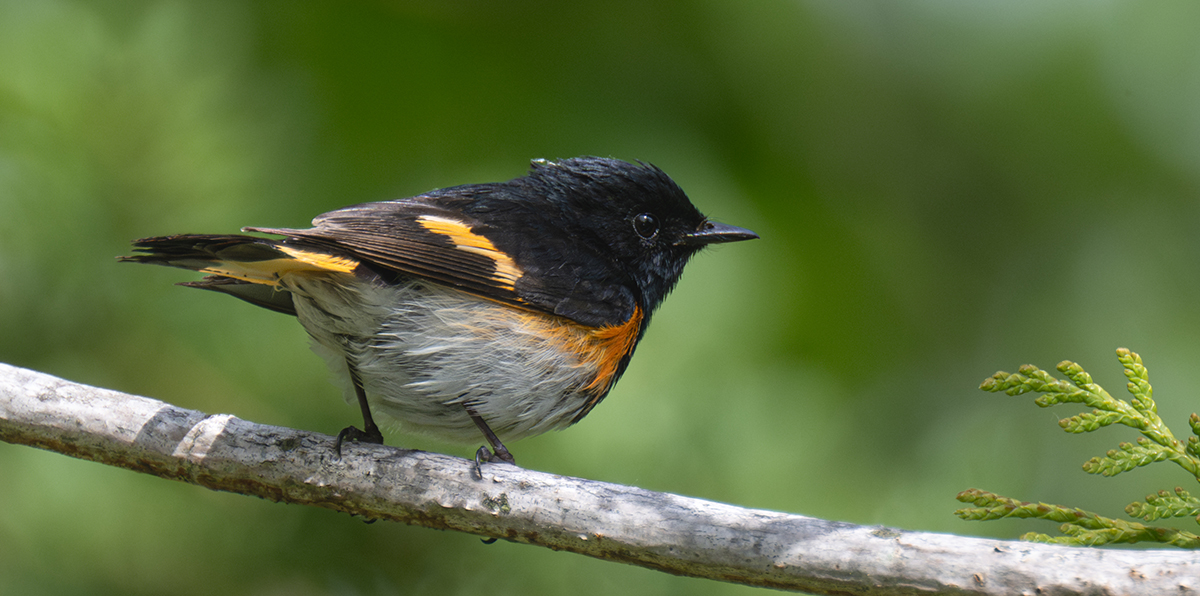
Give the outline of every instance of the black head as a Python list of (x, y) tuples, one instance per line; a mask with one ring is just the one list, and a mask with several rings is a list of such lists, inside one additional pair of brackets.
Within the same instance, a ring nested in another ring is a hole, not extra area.
[(709, 244), (751, 239), (759, 237), (751, 231), (710, 221), (694, 207), (682, 189), (661, 170), (652, 165), (641, 163), (633, 164), (614, 159), (594, 157), (580, 157), (553, 162), (534, 160), (530, 175), (512, 182), (536, 187), (541, 196), (545, 196), (564, 219), (570, 220), (581, 244), (599, 244), (607, 247), (607, 251), (637, 285), (647, 314), (655, 309), (678, 282), (683, 269), (690, 257)]

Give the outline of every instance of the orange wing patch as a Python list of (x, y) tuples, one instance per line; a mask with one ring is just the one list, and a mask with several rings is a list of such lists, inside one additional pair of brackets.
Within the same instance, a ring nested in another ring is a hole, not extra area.
[(417, 222), (428, 231), (448, 237), (455, 244), (455, 248), (462, 251), (487, 257), (494, 263), (494, 270), (490, 278), (506, 289), (512, 291), (516, 282), (524, 273), (509, 255), (500, 250), (487, 238), (471, 231), (470, 226), (459, 220), (429, 215), (422, 215), (417, 218)]
[(258, 284), (276, 285), (283, 274), (306, 271), (352, 273), (359, 264), (356, 259), (320, 252), (310, 251), (283, 245), (274, 245), (275, 249), (291, 257), (256, 261), (223, 261), (197, 269), (203, 273), (212, 274)]
[[(359, 264), (357, 260), (347, 257), (318, 252), (309, 251), (284, 245), (276, 247), (300, 263), (312, 266), (308, 268), (315, 270), (348, 273), (352, 273)], [(297, 269), (305, 269), (305, 267), (297, 267)]]

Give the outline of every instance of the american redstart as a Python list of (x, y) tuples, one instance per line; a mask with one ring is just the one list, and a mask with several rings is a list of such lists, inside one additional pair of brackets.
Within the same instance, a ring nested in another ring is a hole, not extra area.
[(565, 427), (581, 420), (602, 400), (623, 373), (656, 308), (677, 283), (688, 260), (705, 245), (758, 238), (754, 232), (708, 220), (691, 203), (680, 187), (656, 166), (582, 156), (555, 162), (535, 160), (528, 175), (505, 182), (456, 186), (402, 199), (351, 206), (317, 216), (311, 229), (246, 228), (242, 231), (283, 236), (282, 240), (242, 235), (175, 235), (135, 240), (137, 254), (119, 260), (174, 266), (210, 274), (202, 280), (180, 284), (224, 293), (275, 311), (296, 316), (312, 338), (312, 348), (339, 373), (348, 401), (357, 400), (364, 418), (364, 428), (348, 427), (339, 433), (335, 446), (339, 454), (344, 441), (384, 442), (372, 414), (399, 422), (404, 429), (456, 442), (469, 442), (481, 432), (493, 450), (480, 447), (476, 460), (515, 462), (503, 443)]

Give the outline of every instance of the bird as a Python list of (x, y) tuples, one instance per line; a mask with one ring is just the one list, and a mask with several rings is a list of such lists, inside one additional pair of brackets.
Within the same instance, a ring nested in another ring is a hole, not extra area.
[(456, 443), (487, 442), (476, 451), (475, 462), (516, 462), (505, 443), (576, 424), (606, 397), (626, 368), (655, 311), (678, 283), (687, 261), (707, 245), (759, 238), (754, 232), (707, 219), (668, 175), (649, 163), (588, 156), (557, 160), (533, 160), (527, 175), (504, 182), (469, 184), (438, 189), (408, 198), (358, 204), (318, 215), (307, 229), (245, 227), (242, 234), (181, 234), (133, 240), (133, 255), (118, 260), (196, 270), (207, 277), (179, 285), (222, 293), (296, 318), (310, 336), (312, 349), (328, 363), (347, 400), (361, 408), (363, 427), (348, 426), (339, 433), (333, 446), (340, 458), (344, 442), (384, 443), (376, 417), (405, 431)]

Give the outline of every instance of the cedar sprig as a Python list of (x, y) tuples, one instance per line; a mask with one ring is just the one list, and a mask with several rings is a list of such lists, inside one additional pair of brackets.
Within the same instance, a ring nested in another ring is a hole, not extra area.
[[(1062, 361), (1056, 369), (1069, 380), (1061, 380), (1033, 365), (1024, 365), (1015, 373), (999, 372), (982, 382), (981, 389), (1015, 396), (1031, 392), (1039, 395), (1034, 401), (1040, 408), (1069, 403), (1079, 403), (1093, 409), (1058, 421), (1060, 427), (1071, 433), (1091, 432), (1117, 423), (1139, 430), (1142, 436), (1133, 443), (1123, 442), (1102, 457), (1094, 457), (1082, 466), (1087, 473), (1111, 476), (1160, 461), (1172, 461), (1200, 481), (1200, 416), (1194, 413), (1188, 418), (1192, 434), (1185, 443), (1177, 440), (1158, 414), (1146, 368), (1138, 354), (1122, 348), (1117, 350), (1118, 360), (1122, 363), (1131, 399), (1126, 401), (1114, 397), (1097, 384), (1081, 366), (1071, 361)], [(1080, 509), (1051, 504), (1026, 502), (975, 489), (969, 489), (957, 495), (958, 501), (975, 505), (955, 512), (961, 519), (981, 521), (1011, 517), (1041, 519), (1059, 522), (1063, 537), (1028, 532), (1022, 539), (1039, 542), (1080, 546), (1151, 541), (1187, 548), (1200, 548), (1200, 536), (1179, 529), (1149, 526), (1136, 522), (1113, 519)], [(1159, 491), (1125, 507), (1127, 515), (1147, 521), (1191, 516), (1200, 524), (1200, 501), (1178, 486), (1173, 492)]]

